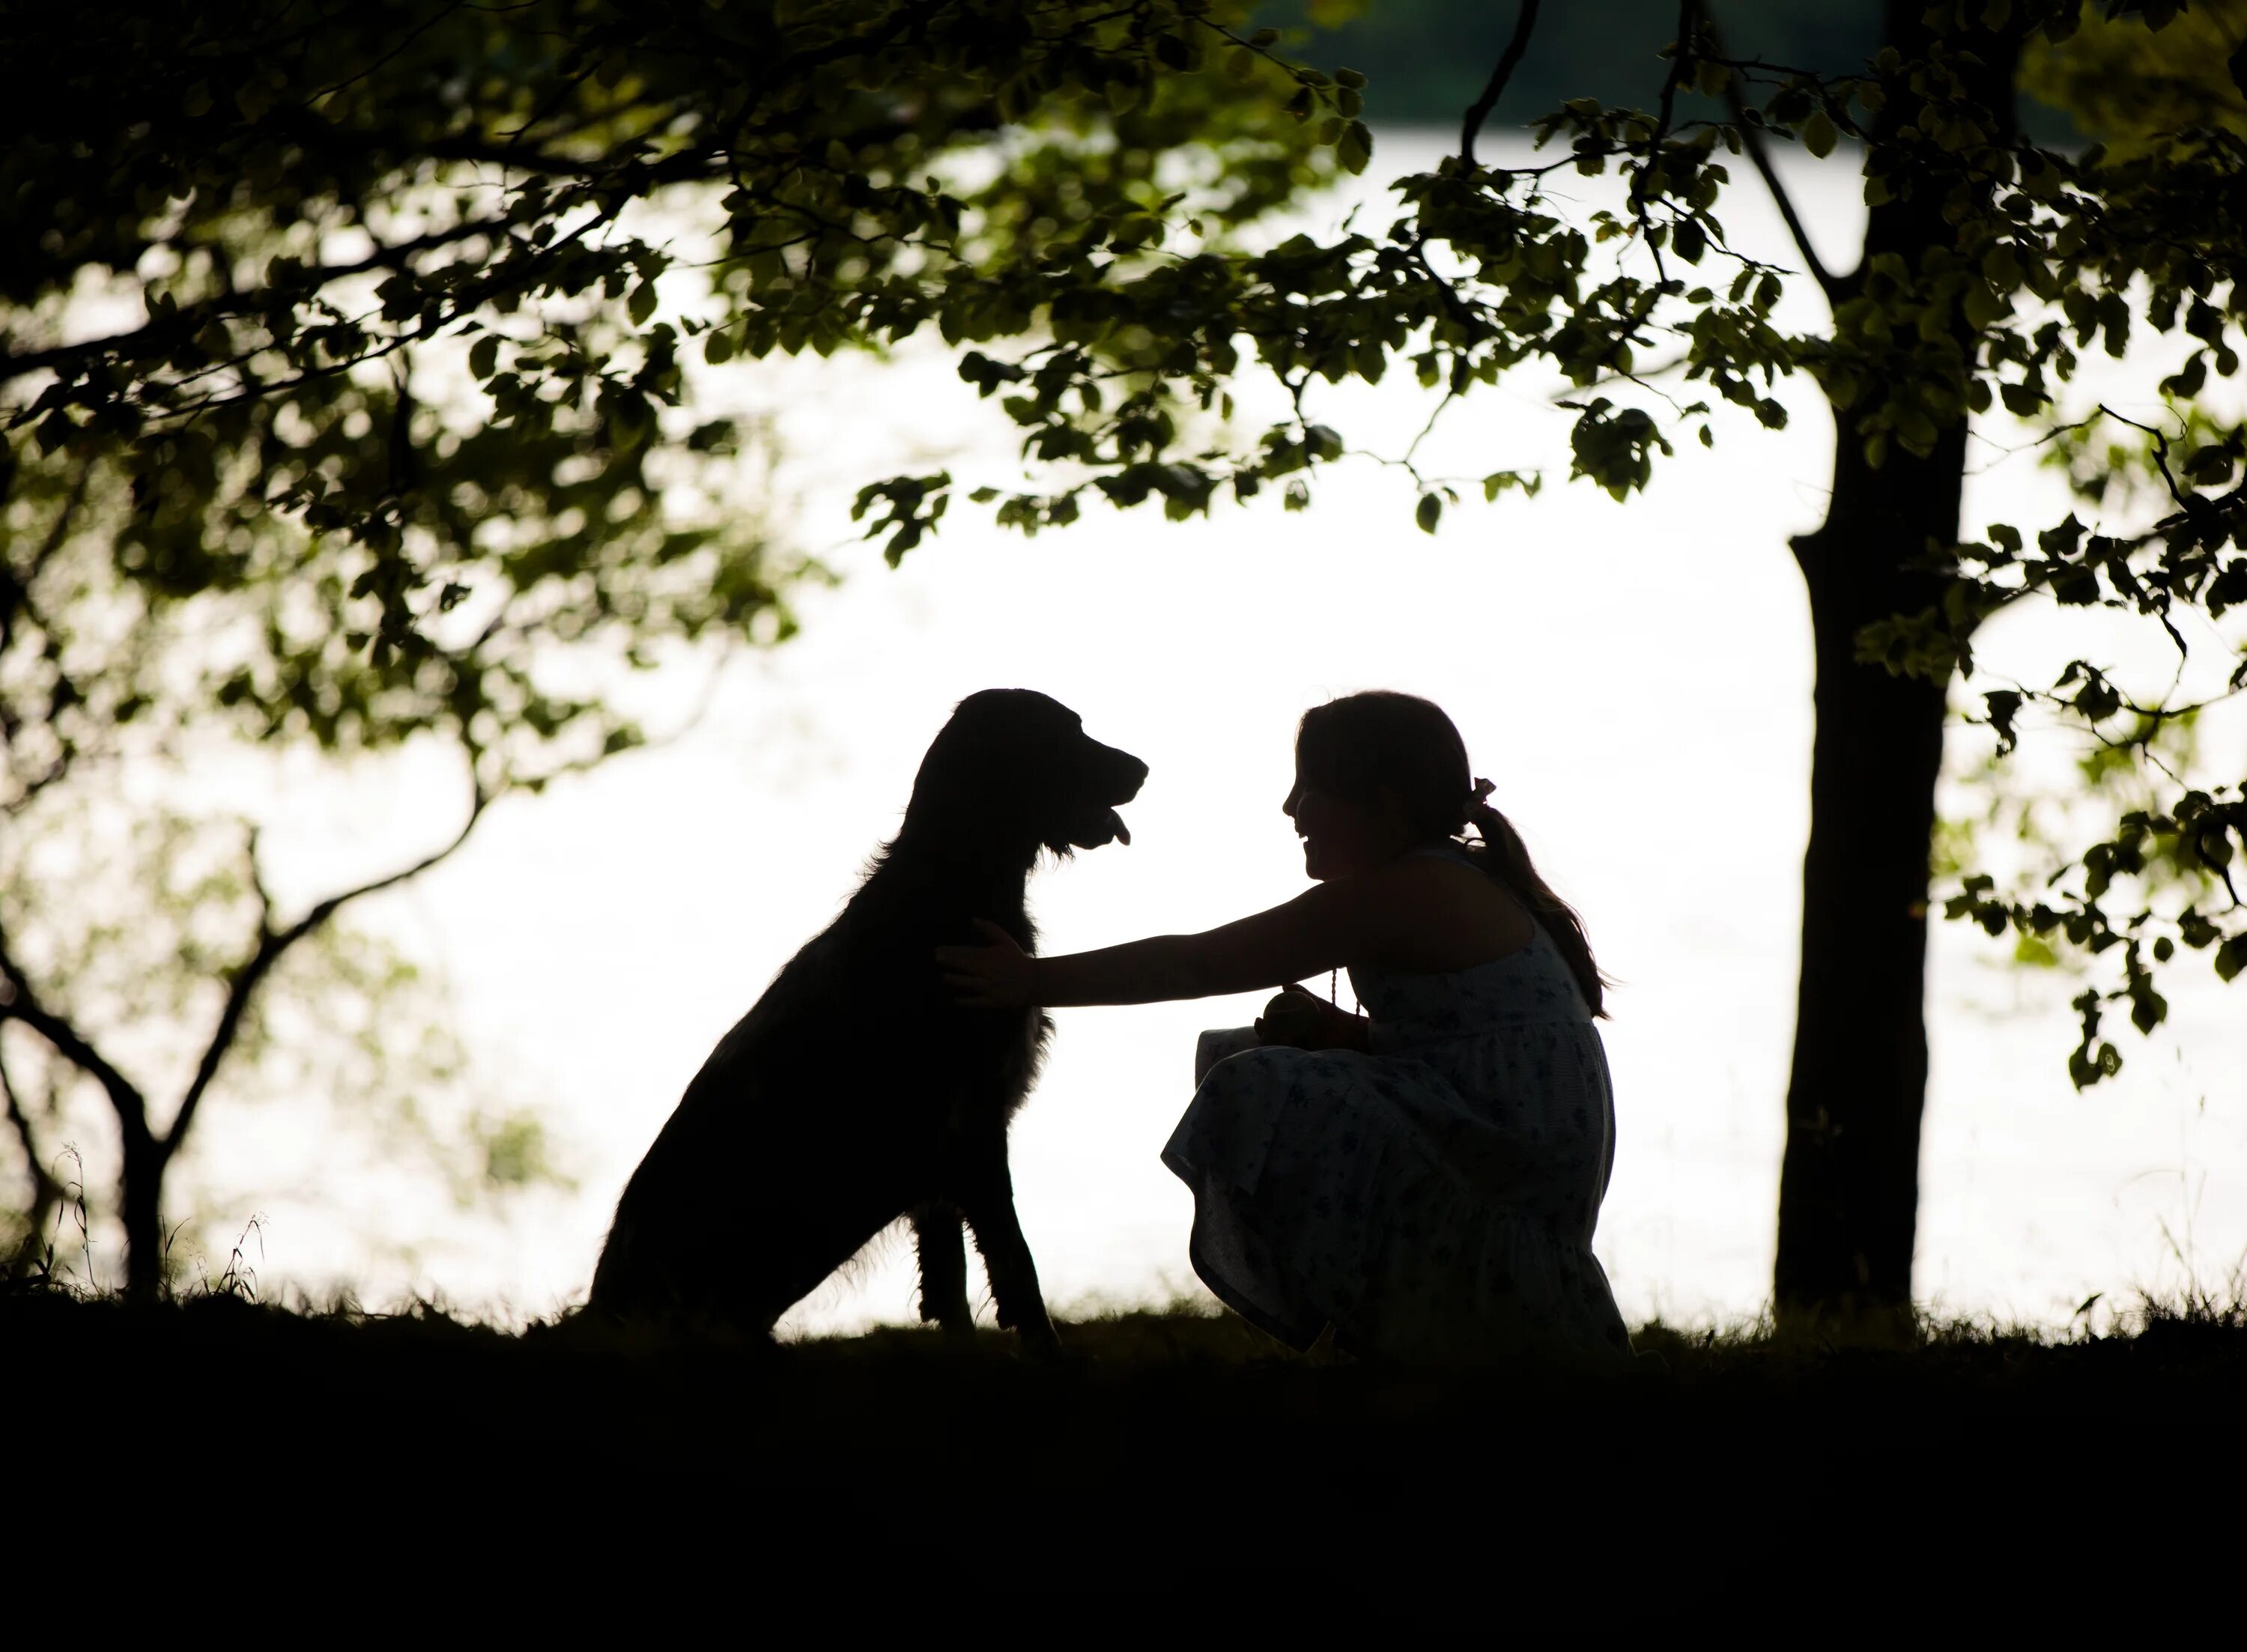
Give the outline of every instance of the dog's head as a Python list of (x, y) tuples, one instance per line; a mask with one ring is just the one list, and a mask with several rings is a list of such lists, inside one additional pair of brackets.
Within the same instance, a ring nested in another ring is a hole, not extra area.
[(977, 692), (960, 702), (928, 750), (917, 776), (906, 823), (948, 822), (1013, 846), (1042, 845), (1059, 855), (1130, 839), (1117, 806), (1135, 797), (1150, 771), (1142, 761), (1086, 736), (1078, 715), (1047, 695), (1019, 688)]

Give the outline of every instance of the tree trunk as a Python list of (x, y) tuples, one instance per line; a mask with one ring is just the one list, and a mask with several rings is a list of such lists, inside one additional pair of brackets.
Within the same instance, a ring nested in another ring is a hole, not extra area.
[[(1916, 1232), (1919, 1150), (1928, 1063), (1924, 996), (1929, 860), (1948, 684), (1891, 675), (1855, 658), (1857, 634), (1868, 624), (1940, 604), (1943, 578), (1905, 568), (1929, 547), (1957, 543), (1968, 433), (1963, 413), (1923, 458), (1892, 442), (1881, 468), (1868, 463), (1854, 419), (1837, 410), (1833, 495), (1825, 525), (1793, 543), (1810, 598), (1816, 671), (1811, 827), (1805, 863), (1800, 975), (1781, 1186), (1773, 1299), (1780, 1324), (1882, 1333), (1909, 1323)], [(1870, 208), (1859, 273), (1841, 282), (1837, 300), (1854, 297), (1876, 257), (1894, 253), (1911, 272), (1957, 239), (1942, 210), (1947, 181), (1897, 172), (1892, 197)], [(2018, 34), (1952, 35), (1979, 60), (1965, 68), (1973, 99), (1994, 115), (1999, 137), (2011, 138)], [(1924, 55), (1929, 39), (1923, 0), (1886, 0), (1883, 42), (1910, 59)], [(1875, 144), (1889, 146), (1920, 114), (1916, 99), (1892, 92), (1875, 123)], [(1968, 353), (1974, 337), (1959, 318), (1950, 336)]]
[(161, 1185), (168, 1156), (146, 1130), (135, 1130), (128, 1124), (125, 1132), (121, 1181), (122, 1218), (126, 1238), (126, 1294), (130, 1301), (153, 1302), (160, 1294), (164, 1273), (164, 1251), (160, 1211)]
[(1801, 965), (1780, 1199), (1774, 1298), (1782, 1322), (1890, 1320), (1910, 1307), (1921, 1120), (1928, 1063), (1923, 1003), (1930, 845), (1943, 734), (1947, 685), (1891, 674), (1855, 659), (1856, 638), (1865, 625), (1939, 600), (1940, 581), (1898, 567), (1929, 536), (1954, 543), (1963, 480), (1964, 430), (1946, 437), (1927, 460), (1897, 453), (1877, 472), (1866, 464), (1855, 432), (1840, 423), (1832, 509), (1825, 526), (1793, 544), (1810, 595), (1816, 672), (1811, 825), (1804, 871)]

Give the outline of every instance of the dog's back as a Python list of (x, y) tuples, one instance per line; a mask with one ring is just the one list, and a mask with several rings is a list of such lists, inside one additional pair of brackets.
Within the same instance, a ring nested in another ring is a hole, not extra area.
[(823, 935), (803, 947), (707, 1059), (625, 1188), (592, 1285), (591, 1307), (620, 1313), (665, 1307), (705, 1313), (762, 1329), (930, 1191), (919, 1184), (939, 1157), (946, 1122), (960, 1102), (1012, 1112), (1028, 1092), (1045, 1023), (1034, 1011), (968, 1018), (940, 1001), (932, 970), (899, 967), (958, 932), (916, 924), (905, 934), (865, 921), (860, 905), (884, 891), (867, 888)]

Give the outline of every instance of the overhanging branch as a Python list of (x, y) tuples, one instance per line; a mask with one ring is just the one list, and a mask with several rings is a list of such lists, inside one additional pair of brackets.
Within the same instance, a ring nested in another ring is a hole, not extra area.
[[(1759, 131), (1743, 122), (1739, 126), (1745, 149), (1774, 201), (1806, 270), (1831, 302), (1840, 298), (1842, 283), (1825, 267), (1813, 248), (1805, 225), (1789, 194), (1776, 174)], [(1737, 121), (1743, 105), (1736, 81), (1728, 86), (1728, 98)]]
[[(282, 296), (267, 288), (245, 294), (231, 290), (180, 308), (135, 328), (74, 344), (0, 355), (0, 384), (40, 371), (76, 371), (88, 362), (115, 355), (134, 359), (175, 350), (215, 320), (257, 315), (263, 307), (278, 303)], [(337, 281), (384, 269), (399, 269), (411, 256), (479, 236), (503, 236), (512, 221), (503, 218), (478, 219), (379, 248), (365, 257), (336, 264), (311, 267), (300, 273), (299, 283), (308, 292)]]
[[(1736, 71), (1725, 75), (1725, 100), (1746, 154), (1771, 195), (1806, 269), (1831, 304), (1840, 301), (1844, 283), (1827, 269), (1814, 249), (1795, 203), (1778, 176), (1759, 128), (1746, 121), (1741, 77)], [(1693, 10), (1698, 12), (1701, 27), (1717, 50), (1722, 51), (1713, 18), (1700, 0), (1690, 0)]]
[(1458, 151), (1459, 158), (1471, 166), (1476, 164), (1475, 144), (1480, 130), (1495, 106), (1511, 77), (1525, 54), (1538, 17), (1540, 0), (1521, 0), (1513, 31), (1481, 94), (1467, 111), (1463, 120)]

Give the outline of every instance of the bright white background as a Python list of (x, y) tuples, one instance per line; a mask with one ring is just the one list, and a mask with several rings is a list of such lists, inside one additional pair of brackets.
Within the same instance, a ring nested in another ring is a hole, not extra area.
[[(539, 1109), (578, 1187), (521, 1202), (505, 1225), (462, 1219), (439, 1191), (365, 1180), (281, 1109), (206, 1113), (195, 1159), (223, 1204), (265, 1211), (265, 1281), (317, 1289), (346, 1280), (376, 1304), (418, 1291), (495, 1314), (547, 1314), (583, 1292), (615, 1193), (712, 1044), (851, 891), (866, 854), (894, 829), (922, 749), (958, 697), (985, 686), (1036, 686), (1153, 767), (1130, 820), (1135, 841), (1039, 874), (1033, 895), (1050, 951), (1212, 926), (1302, 888), (1294, 837), (1281, 814), (1294, 718), (1326, 696), (1376, 685), (1429, 694), (1451, 711), (1553, 883), (1579, 905), (1609, 973), (1621, 1147), (1597, 1246), (1629, 1316), (1730, 1320), (1756, 1313), (1767, 1295), (1792, 1007), (1810, 734), (1807, 615), (1785, 540), (1820, 519), (1831, 428), (1806, 390), (1786, 435), (1731, 426), (1715, 453), (1685, 452), (1628, 507), (1561, 485), (1567, 420), (1540, 385), (1508, 386), (1455, 409), (1434, 447), (1439, 468), (1462, 474), (1559, 461), (1540, 499), (1453, 508), (1434, 539), (1413, 529), (1407, 480), (1370, 465), (1322, 485), (1312, 512), (1283, 515), (1275, 498), (1183, 526), (1096, 508), (1083, 525), (1026, 544), (962, 508), (895, 573), (854, 540), (846, 505), (864, 480), (934, 466), (1003, 483), (1016, 473), (1005, 429), (939, 359), (734, 366), (709, 375), (708, 397), (775, 414), (792, 536), (844, 572), (841, 588), (802, 596), (803, 635), (729, 672), (703, 720), (678, 743), (498, 809), (457, 859), (365, 914), (441, 972), (488, 1096)], [(2069, 981), (2011, 972), (1980, 932), (1943, 925), (1935, 938), (1918, 1291), (1939, 1308), (2061, 1322), (2089, 1294), (2222, 1277), (2247, 1251), (2247, 1004), (2194, 961), (2172, 990), (2176, 1021), (2153, 1041), (2124, 1034), (2124, 1075), (2085, 1096), (2066, 1083)], [(1187, 1096), (1194, 1033), (1253, 1015), (1251, 999), (1063, 1013), (1048, 1073), (1014, 1137), (1021, 1215), (1054, 1301), (1163, 1300), (1185, 1288), (1189, 1200), (1156, 1157)], [(310, 896), (342, 872), (387, 865), (447, 831), (459, 806), (451, 776), (410, 761), (345, 782), (305, 773), (264, 799), (284, 880)], [(911, 1314), (908, 1247), (896, 1243), (798, 1310), (792, 1325), (828, 1328)], [(1985, 446), (1967, 521), (2061, 515), (2050, 479)], [(1388, 386), (1335, 418), (1356, 444), (1397, 452), (1428, 410), (1416, 390)], [(1800, 188), (1839, 261), (1860, 210), (1841, 158)], [(1984, 647), (2041, 662), (2082, 645), (2028, 612), (1993, 625)], [(1739, 239), (1784, 259), (1777, 222), (1748, 185), (1725, 215)], [(1431, 149), (1388, 140), (1376, 171), (1428, 165)], [(684, 670), (654, 695), (680, 709), (701, 686)], [(2238, 773), (2236, 720), (2209, 742)]]

